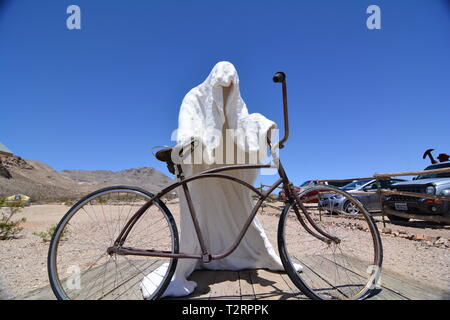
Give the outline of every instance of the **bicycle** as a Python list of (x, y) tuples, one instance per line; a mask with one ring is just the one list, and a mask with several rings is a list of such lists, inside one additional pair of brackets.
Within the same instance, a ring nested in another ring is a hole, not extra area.
[[(383, 256), (381, 238), (374, 221), (362, 204), (348, 193), (332, 186), (320, 185), (295, 193), (280, 160), (277, 167), (279, 178), (265, 191), (235, 177), (222, 173), (229, 170), (271, 168), (273, 164), (254, 164), (233, 165), (216, 168), (185, 178), (179, 165), (172, 162), (172, 148), (164, 148), (156, 153), (156, 158), (167, 163), (169, 169), (173, 174), (178, 169), (178, 181), (154, 195), (140, 188), (121, 186), (104, 188), (84, 197), (69, 210), (59, 223), (51, 240), (48, 257), (48, 271), (52, 289), (57, 299), (119, 299), (142, 298), (139, 288), (140, 281), (150, 273), (158, 271), (154, 289), (149, 295), (151, 299), (157, 299), (164, 293), (174, 273), (178, 259), (200, 259), (205, 263), (226, 257), (236, 249), (263, 203), (277, 187), (282, 186), (287, 199), (279, 219), (277, 237), (279, 254), (284, 268), (290, 279), (301, 292), (311, 299), (363, 299), (376, 292), (381, 270)], [(240, 233), (228, 250), (218, 254), (212, 254), (205, 245), (188, 186), (189, 182), (206, 178), (226, 179), (252, 190), (257, 195), (257, 200)], [(175, 219), (162, 198), (179, 187), (183, 190), (202, 253), (198, 254), (179, 252), (179, 238)], [(277, 147), (282, 149), (289, 136), (286, 79), (284, 72), (277, 72), (273, 78), (274, 82), (282, 84), (284, 120), (284, 137), (275, 147), (268, 140), (271, 151)], [(334, 197), (345, 197), (347, 201), (360, 211), (357, 215), (336, 211), (329, 199)], [(303, 265), (303, 270), (295, 271), (298, 264)]]

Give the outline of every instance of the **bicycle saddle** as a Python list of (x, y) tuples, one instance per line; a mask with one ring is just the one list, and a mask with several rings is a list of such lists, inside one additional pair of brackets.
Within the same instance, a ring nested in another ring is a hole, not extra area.
[(170, 147), (166, 147), (156, 152), (155, 157), (159, 160), (163, 162), (172, 162), (171, 157), (172, 149), (174, 148)]
[[(165, 147), (156, 152), (154, 155), (159, 161), (166, 162), (168, 170), (173, 174), (175, 174), (175, 165), (172, 159), (172, 153), (174, 148), (178, 148), (174, 151), (178, 151), (178, 155), (181, 159), (185, 157), (189, 154), (193, 152), (194, 150), (198, 145), (198, 142), (196, 145), (196, 141), (192, 140), (192, 141), (180, 147), (179, 146), (173, 147)], [(190, 144), (190, 149), (189, 147)]]
[(173, 147), (166, 147), (156, 152), (155, 155), (156, 159), (157, 159), (163, 162), (166, 162), (167, 166), (168, 169), (170, 173), (175, 174), (175, 168), (171, 155)]

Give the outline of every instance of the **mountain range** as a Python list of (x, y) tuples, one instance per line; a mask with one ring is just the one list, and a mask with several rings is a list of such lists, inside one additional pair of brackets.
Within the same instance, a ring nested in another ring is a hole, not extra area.
[(67, 170), (57, 171), (46, 164), (38, 161), (31, 160), (27, 160), (17, 156), (11, 156), (7, 157), (0, 157), (0, 197), (6, 197), (18, 193), (30, 196), (34, 201), (63, 200), (75, 200), (82, 196), (101, 188), (108, 186), (119, 185), (136, 186), (141, 187), (153, 193), (174, 182), (173, 180), (156, 169), (148, 167), (136, 168), (119, 171), (93, 170)]

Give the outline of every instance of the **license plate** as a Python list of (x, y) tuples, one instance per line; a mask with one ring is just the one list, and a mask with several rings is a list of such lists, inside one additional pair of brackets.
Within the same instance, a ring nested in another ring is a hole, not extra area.
[(395, 209), (401, 211), (406, 211), (408, 210), (407, 205), (407, 203), (395, 203)]

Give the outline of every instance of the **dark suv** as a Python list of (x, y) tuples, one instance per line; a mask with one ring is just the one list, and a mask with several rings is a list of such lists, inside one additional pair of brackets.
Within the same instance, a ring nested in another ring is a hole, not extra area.
[[(450, 218), (450, 201), (436, 200), (432, 199), (412, 197), (399, 195), (387, 196), (384, 203), (385, 207), (392, 210), (413, 214), (428, 215), (436, 215), (445, 216)], [(415, 177), (413, 181), (403, 182), (394, 184), (389, 188), (399, 191), (429, 194), (446, 196), (450, 196), (450, 172), (448, 173), (430, 174), (426, 174)], [(445, 162), (427, 166), (424, 170), (429, 170), (445, 168), (450, 168), (450, 162)], [(392, 221), (407, 221), (410, 219), (388, 214), (388, 218)]]

